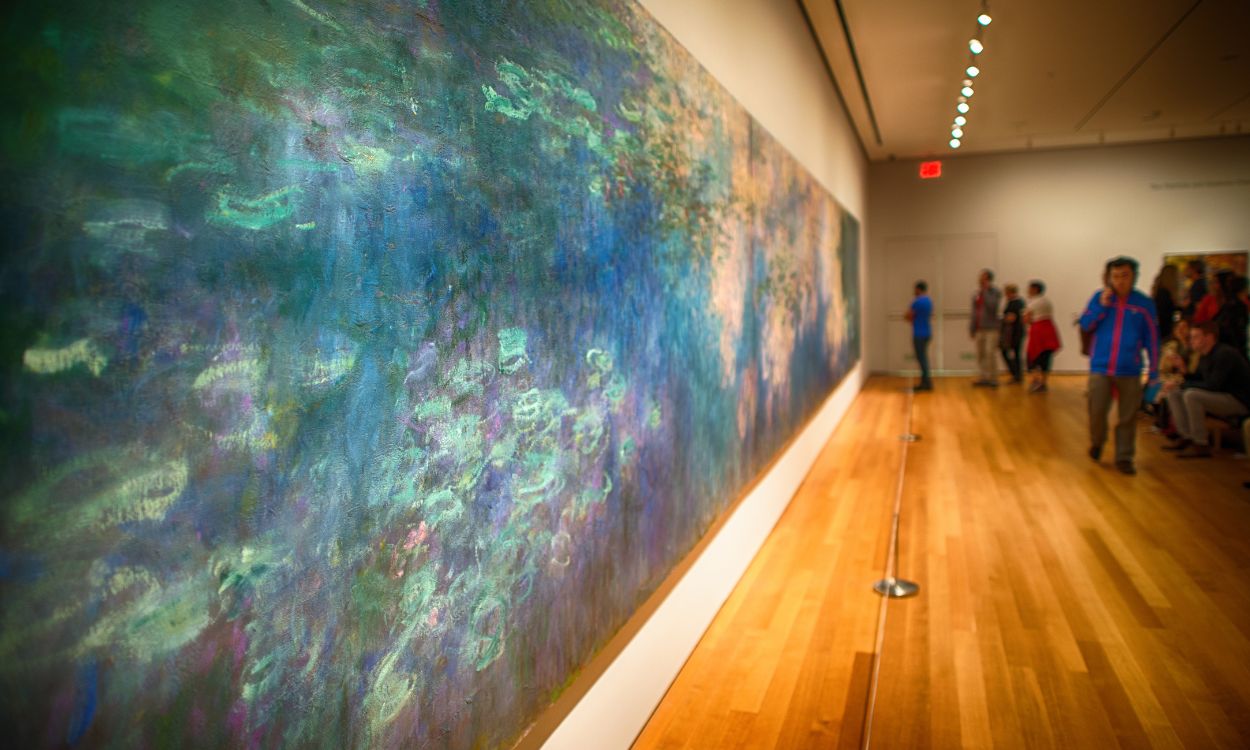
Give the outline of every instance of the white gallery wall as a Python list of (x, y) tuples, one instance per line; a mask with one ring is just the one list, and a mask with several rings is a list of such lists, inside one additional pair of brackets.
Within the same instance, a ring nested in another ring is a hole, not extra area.
[[(1250, 136), (1204, 140), (997, 155), (944, 157), (940, 179), (919, 180), (917, 160), (872, 164), (869, 173), (869, 225), (874, 229), (868, 243), (867, 365), (874, 371), (890, 371), (887, 343), (896, 346), (903, 323), (893, 308), (910, 296), (915, 264), (890, 262), (889, 255), (904, 247), (980, 247), (996, 260), (997, 282), (1018, 282), (1022, 290), (1030, 278), (1045, 280), (1065, 345), (1055, 364), (1057, 370), (1081, 371), (1086, 368), (1072, 322), (1097, 287), (1104, 262), (1115, 254), (1131, 254), (1143, 264), (1139, 285), (1147, 294), (1165, 253), (1250, 250)], [(934, 299), (939, 307), (967, 308), (976, 282), (974, 269), (960, 269), (958, 278), (945, 280), (944, 299)]]
[[(870, 223), (866, 217), (867, 164), (797, 3), (772, 0), (642, 0), (642, 4), (703, 66), (861, 222), (861, 260), (866, 252)], [(821, 449), (862, 386), (866, 369), (861, 362), (741, 503), (652, 616), (546, 741), (547, 748), (628, 748), (784, 510)], [(860, 262), (863, 312), (867, 314), (866, 262)]]

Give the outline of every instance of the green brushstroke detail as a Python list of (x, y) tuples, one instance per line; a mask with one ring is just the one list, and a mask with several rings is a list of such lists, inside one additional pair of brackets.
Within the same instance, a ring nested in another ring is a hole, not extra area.
[(516, 328), (509, 328), (498, 331), (499, 347), (498, 367), (500, 371), (506, 374), (513, 374), (530, 361), (526, 351), (527, 343), (527, 334), (524, 329)]
[(636, 444), (632, 437), (627, 437), (620, 446), (619, 453), (620, 460), (622, 464), (630, 464), (636, 452)]
[(394, 158), (389, 152), (382, 148), (367, 146), (350, 140), (342, 151), (343, 156), (359, 173), (370, 174), (378, 174), (386, 172), (389, 168)]
[(319, 386), (336, 383), (355, 368), (356, 358), (354, 354), (337, 355), (329, 359), (315, 359), (305, 370), (302, 377), (302, 384), (306, 386)]
[(96, 473), (113, 473), (114, 467), (121, 465), (129, 459), (135, 451), (133, 447), (105, 449), (84, 454), (58, 466), (33, 485), (11, 506), (12, 520), (18, 524), (47, 520), (46, 513), (47, 505), (74, 488), (60, 486), (71, 479), (81, 479)]
[(23, 364), (28, 370), (40, 374), (57, 374), (82, 365), (96, 377), (101, 375), (108, 363), (108, 359), (90, 339), (82, 338), (67, 346), (58, 349), (44, 348), (34, 348), (26, 350), (23, 355)]
[(414, 417), (419, 420), (448, 418), (451, 414), (451, 403), (450, 398), (443, 396), (424, 401), (416, 405), (413, 412)]
[(209, 367), (200, 373), (192, 384), (192, 389), (199, 390), (211, 386), (222, 380), (229, 379), (236, 379), (248, 382), (254, 382), (259, 380), (263, 374), (262, 363), (257, 359), (243, 359)]
[(490, 455), (490, 462), (497, 468), (503, 468), (513, 457), (517, 448), (518, 438), (516, 434), (509, 433), (500, 438), (493, 444)]
[(141, 567), (127, 566), (112, 568), (98, 559), (92, 566), (88, 578), (93, 588), (107, 597), (116, 597), (138, 587), (145, 593), (159, 588), (159, 584), (155, 577), (146, 569)]
[(482, 85), (482, 91), (486, 100), (485, 109), (491, 112), (495, 112), (516, 120), (527, 120), (533, 111), (533, 107), (518, 107), (508, 98), (499, 94), (493, 86)]
[(214, 174), (233, 174), (235, 170), (233, 164), (224, 161), (220, 162), (214, 162), (192, 161), (179, 164), (167, 170), (164, 176), (165, 181), (169, 182), (184, 172), (196, 171)]
[(343, 27), (327, 15), (312, 8), (299, 0), (288, 0), (292, 5), (321, 23), (341, 33), (345, 33)]
[(603, 377), (611, 372), (614, 366), (612, 355), (602, 349), (592, 348), (585, 354), (585, 360), (593, 370), (587, 378), (588, 386), (592, 388), (597, 388), (601, 386)]
[(288, 218), (295, 210), (292, 198), (301, 194), (303, 190), (295, 184), (252, 198), (244, 198), (224, 190), (218, 194), (216, 214), (209, 214), (211, 220), (232, 225), (251, 230), (258, 230), (266, 228)]
[(584, 512), (589, 506), (602, 503), (607, 499), (613, 487), (612, 480), (606, 472), (602, 474), (602, 486), (598, 488), (591, 487), (584, 489), (578, 498), (578, 510)]
[(575, 421), (573, 430), (575, 447), (584, 455), (590, 455), (599, 451), (603, 444), (605, 429), (603, 415), (593, 411), (587, 411), (579, 415)]
[(424, 500), (422, 506), (425, 518), (429, 521), (430, 525), (436, 528), (444, 524), (454, 521), (462, 516), (464, 511), (461, 501), (451, 489), (440, 489), (428, 495)]
[(522, 458), (523, 474), (517, 478), (514, 488), (518, 505), (523, 508), (528, 508), (559, 492), (563, 488), (565, 481), (560, 471), (560, 453), (528, 453)]
[(484, 395), (484, 383), (487, 377), (491, 373), (491, 369), (487, 366), (462, 358), (453, 369), (450, 378), (450, 385), (454, 395), (458, 400), (468, 397), (480, 397)]
[(518, 395), (512, 409), (512, 416), (519, 429), (523, 432), (536, 432), (540, 434), (548, 434), (559, 429), (562, 419), (568, 410), (568, 401), (560, 390), (542, 390), (535, 388)]
[[(502, 95), (491, 85), (482, 85), (487, 111), (497, 112), (517, 121), (525, 121), (535, 114), (544, 122), (553, 126), (565, 137), (584, 138), (591, 150), (605, 159), (612, 160), (616, 156), (610, 149), (604, 148), (600, 125), (591, 123), (584, 113), (598, 111), (597, 102), (588, 91), (575, 85), (565, 77), (553, 71), (543, 70), (531, 71), (505, 57), (496, 62), (496, 72), (501, 82), (507, 87), (509, 96)], [(565, 140), (549, 138), (545, 140), (548, 150), (558, 152), (564, 148)]]
[(487, 667), (502, 654), (508, 606), (505, 600), (494, 594), (487, 594), (475, 605), (470, 622), (470, 632), (466, 646), (477, 671), (481, 671)]
[(203, 589), (194, 580), (180, 587), (166, 590), (153, 590), (140, 597), (131, 605), (105, 617), (96, 623), (79, 644), (77, 650), (80, 656), (98, 650), (103, 655), (120, 651), (130, 658), (140, 661), (153, 660), (174, 652), (197, 637), (211, 623), (207, 598)]
[(263, 590), (265, 579), (283, 564), (277, 559), (277, 551), (272, 548), (243, 547), (237, 550), (220, 551), (215, 555), (211, 570), (218, 583), (216, 592), (223, 600), (227, 619), (235, 619), (242, 611), (243, 601)]
[(627, 388), (624, 379), (617, 375), (613, 375), (604, 390), (604, 394), (611, 404), (614, 410), (619, 410), (626, 394)]
[(637, 107), (628, 107), (623, 101), (618, 103), (617, 110), (621, 117), (627, 121), (635, 124), (643, 121), (643, 114), (641, 109)]
[(125, 523), (159, 520), (164, 517), (167, 510), (181, 495), (186, 486), (188, 478), (188, 467), (184, 460), (176, 459), (162, 464), (141, 474), (122, 481), (106, 491), (86, 502), (74, 512), (80, 527), (112, 526)]

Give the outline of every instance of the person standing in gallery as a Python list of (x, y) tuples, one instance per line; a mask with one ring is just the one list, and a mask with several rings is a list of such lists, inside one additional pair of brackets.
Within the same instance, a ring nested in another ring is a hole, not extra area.
[(922, 279), (914, 285), (914, 298), (904, 316), (912, 325), (914, 351), (917, 362), (921, 369), (921, 382), (913, 388), (914, 392), (932, 391), (933, 387), (931, 379), (928, 355), (928, 348), (932, 338), (931, 323), (933, 304), (927, 293), (927, 283)]
[(1247, 331), (1250, 320), (1247, 309), (1238, 296), (1238, 281), (1243, 279), (1230, 270), (1224, 269), (1216, 274), (1213, 289), (1218, 291), (1220, 302), (1219, 307), (1212, 318), (1217, 325), (1219, 342), (1229, 344), (1246, 358), (1248, 338)]
[(1184, 275), (1188, 282), (1183, 313), (1186, 318), (1193, 319), (1198, 305), (1207, 294), (1206, 269), (1205, 262), (1199, 259), (1187, 261), (1184, 271)]
[(1001, 322), (998, 311), (1001, 298), (1001, 291), (992, 285), (994, 274), (990, 269), (982, 269), (978, 279), (978, 289), (972, 297), (972, 314), (970, 322), (970, 335), (976, 343), (978, 379), (973, 382), (973, 386), (997, 388), (997, 354)]
[(1118, 415), (1115, 431), (1115, 465), (1118, 470), (1127, 475), (1136, 474), (1134, 462), (1136, 433), (1134, 419), (1142, 400), (1143, 386), (1141, 378), (1143, 349), (1149, 354), (1149, 381), (1152, 386), (1158, 381), (1159, 353), (1157, 314), (1152, 300), (1134, 287), (1138, 277), (1138, 262), (1123, 255), (1107, 261), (1104, 278), (1107, 284), (1091, 297), (1080, 319), (1081, 330), (1093, 332), (1089, 382), (1089, 400), (1090, 458), (1099, 462), (1107, 438), (1108, 416), (1113, 398), (1113, 387), (1118, 395)]
[(1058, 331), (1053, 321), (1053, 306), (1045, 296), (1045, 283), (1039, 280), (1032, 280), (1027, 287), (1029, 300), (1023, 318), (1028, 326), (1028, 342), (1026, 353), (1028, 368), (1030, 375), (1029, 393), (1047, 392), (1048, 388), (1047, 381), (1054, 353), (1061, 348)]
[(1152, 288), (1152, 298), (1155, 304), (1158, 316), (1159, 334), (1161, 340), (1166, 340), (1171, 336), (1179, 293), (1179, 273), (1176, 266), (1165, 263), (1154, 280)]
[(1024, 338), (1023, 315), (1026, 303), (1019, 297), (1017, 284), (1007, 284), (1004, 288), (1006, 303), (1002, 319), (1000, 338), (1000, 351), (1012, 377), (1012, 383), (1021, 383), (1023, 379), (1023, 371), (1021, 359), (1021, 350)]

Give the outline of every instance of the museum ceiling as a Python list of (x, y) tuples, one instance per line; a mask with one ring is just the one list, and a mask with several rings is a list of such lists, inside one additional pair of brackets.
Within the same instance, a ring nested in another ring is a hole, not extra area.
[[(968, 64), (978, 67), (958, 153), (1015, 151), (1233, 135), (1250, 132), (1250, 1), (1237, 0), (991, 0), (987, 6), (993, 22), (983, 28), (976, 23), (984, 4), (979, 0), (800, 0), (870, 160), (954, 155), (949, 141)], [(985, 51), (972, 56), (968, 42), (979, 33)]]

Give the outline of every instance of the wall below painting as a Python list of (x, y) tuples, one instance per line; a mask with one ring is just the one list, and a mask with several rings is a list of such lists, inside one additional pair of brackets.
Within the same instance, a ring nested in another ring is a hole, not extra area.
[[(862, 364), (854, 368), (784, 452), (705, 543), (691, 553), (696, 559), (679, 568), (668, 594), (604, 672), (592, 668), (581, 678), (594, 684), (570, 687), (570, 692), (587, 691), (543, 746), (550, 748), (628, 748), (797, 490), (821, 449), (862, 387), (866, 371)], [(708, 0), (694, 0), (679, 4), (645, 0), (641, 4), (856, 217), (866, 217), (867, 162), (822, 63), (798, 5), (767, 0), (746, 0), (730, 4)], [(861, 247), (866, 247), (872, 224), (861, 223)], [(860, 265), (860, 289), (867, 290), (865, 264)], [(870, 309), (867, 295), (863, 297), (864, 309)], [(531, 736), (522, 745), (537, 744)]]
[[(1088, 363), (1079, 353), (1072, 322), (1097, 287), (1104, 260), (1121, 253), (1136, 257), (1141, 263), (1140, 289), (1147, 292), (1167, 253), (1250, 250), (1250, 136), (1033, 153), (960, 157), (946, 160), (940, 180), (919, 180), (917, 162), (878, 163), (870, 169), (868, 226), (874, 227), (866, 252), (870, 288), (866, 294), (866, 364), (871, 371), (888, 371), (886, 350), (892, 326), (905, 326), (885, 300), (909, 291), (916, 277), (911, 269), (887, 261), (888, 248), (901, 242), (939, 244), (964, 238), (992, 238), (997, 252), (997, 281), (1024, 284), (1033, 277), (1045, 280), (1066, 345), (1054, 362), (1056, 370), (1083, 371)], [(947, 299), (934, 302), (945, 308), (965, 309), (976, 282), (975, 270), (948, 283)]]

